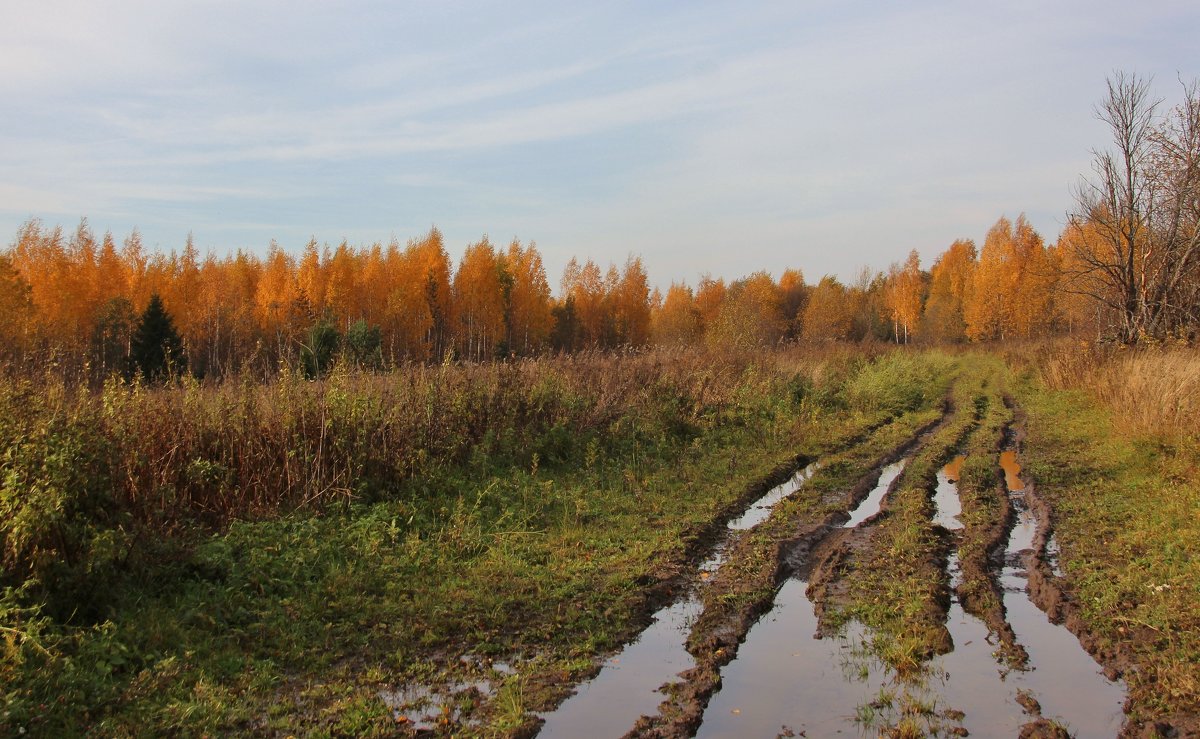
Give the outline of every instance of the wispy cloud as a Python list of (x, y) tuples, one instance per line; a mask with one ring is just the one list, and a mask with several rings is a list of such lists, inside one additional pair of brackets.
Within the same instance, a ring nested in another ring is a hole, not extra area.
[(12, 0), (0, 6), (0, 94), (14, 103), (0, 109), (0, 232), (30, 215), (101, 216), (153, 225), (152, 242), (178, 243), (189, 228), (209, 228), (231, 244), (258, 243), (278, 223), (280, 240), (350, 236), (387, 239), (391, 228), (425, 229), (434, 220), (451, 238), (476, 239), (483, 231), (537, 239), (552, 270), (576, 250), (619, 260), (634, 250), (665, 275), (683, 276), (700, 267), (729, 275), (786, 265), (846, 273), (862, 262), (884, 264), (911, 247), (933, 252), (958, 235), (980, 235), (1000, 212), (1037, 211), (1050, 238), (1069, 197), (1067, 184), (1103, 137), (1089, 113), (1113, 67), (1160, 73), (1168, 96), (1175, 73), (1200, 74), (1190, 32), (1200, 21), (1195, 4), (1165, 0), (1134, 12), (1110, 0), (976, 6), (933, 0), (907, 4), (759, 3), (734, 11), (715, 2), (619, 6), (368, 1), (347, 3), (211, 0), (179, 3)]

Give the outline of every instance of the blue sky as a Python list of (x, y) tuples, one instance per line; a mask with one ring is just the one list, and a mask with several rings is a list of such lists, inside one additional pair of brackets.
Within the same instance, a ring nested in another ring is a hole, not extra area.
[(1025, 212), (1048, 240), (1055, 238), (1071, 205), (1070, 185), (1088, 168), (1090, 148), (1106, 146), (1105, 130), (1091, 113), (1113, 69), (1153, 75), (1159, 96), (1179, 100), (1179, 79), (1200, 76), (1200, 4), (1192, 2), (912, 2), (658, 3), (258, 2), (72, 2), (4, 0), (0, 13), (0, 240), (7, 243), (31, 215), (70, 229), (86, 214), (94, 229), (124, 236), (136, 225), (152, 248), (179, 249), (190, 230), (203, 250), (264, 252), (271, 239), (296, 252), (309, 240), (361, 243), (418, 237), (436, 223), (454, 258), (485, 233), (495, 242), (536, 240), (554, 286), (571, 255), (621, 263), (629, 253), (641, 254), (655, 284), (711, 273), (732, 278), (760, 269), (802, 268), (811, 283), (827, 272), (850, 279), (862, 264), (881, 269), (916, 248), (927, 265), (958, 236), (978, 239), (999, 216)]

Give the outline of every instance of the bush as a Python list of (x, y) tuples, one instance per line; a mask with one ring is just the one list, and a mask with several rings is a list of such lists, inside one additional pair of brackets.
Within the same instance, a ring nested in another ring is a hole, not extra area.
[(112, 494), (110, 444), (98, 430), (94, 419), (51, 413), (32, 393), (6, 393), (8, 421), (0, 431), (5, 436), (0, 443), (0, 560), (3, 567), (2, 584), (9, 587), (29, 587), (49, 599), (49, 608), (54, 614), (92, 616), (101, 607), (100, 598), (114, 565), (123, 557), (128, 544), (116, 524), (119, 518)]
[(846, 382), (843, 394), (850, 407), (865, 412), (880, 411), (895, 415), (922, 407), (932, 400), (944, 383), (938, 382), (931, 383), (929, 378), (945, 378), (951, 360), (945, 355), (929, 352), (918, 354), (896, 351), (865, 365)]

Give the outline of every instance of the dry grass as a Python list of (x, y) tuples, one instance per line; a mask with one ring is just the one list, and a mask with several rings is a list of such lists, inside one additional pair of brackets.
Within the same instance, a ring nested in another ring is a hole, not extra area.
[(1114, 413), (1117, 427), (1129, 432), (1166, 437), (1200, 437), (1200, 351), (1190, 348), (1155, 348), (1136, 350), (1111, 350), (1076, 344), (1059, 344), (1036, 353), (1033, 365), (1040, 378), (1051, 389), (1086, 390)]

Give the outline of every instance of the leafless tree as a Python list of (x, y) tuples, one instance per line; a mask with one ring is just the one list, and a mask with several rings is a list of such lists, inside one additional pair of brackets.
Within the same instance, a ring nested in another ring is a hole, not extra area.
[(1076, 190), (1076, 211), (1068, 216), (1073, 227), (1067, 246), (1072, 256), (1069, 276), (1078, 290), (1094, 297), (1118, 316), (1117, 339), (1130, 344), (1194, 328), (1200, 318), (1200, 145), (1200, 96), (1195, 82), (1184, 84), (1184, 102), (1164, 115), (1159, 112), (1161, 101), (1150, 98), (1150, 80), (1119, 72), (1108, 81), (1108, 97), (1096, 110), (1097, 117), (1108, 125), (1113, 137), (1114, 150), (1094, 152), (1093, 177), (1082, 179)]

